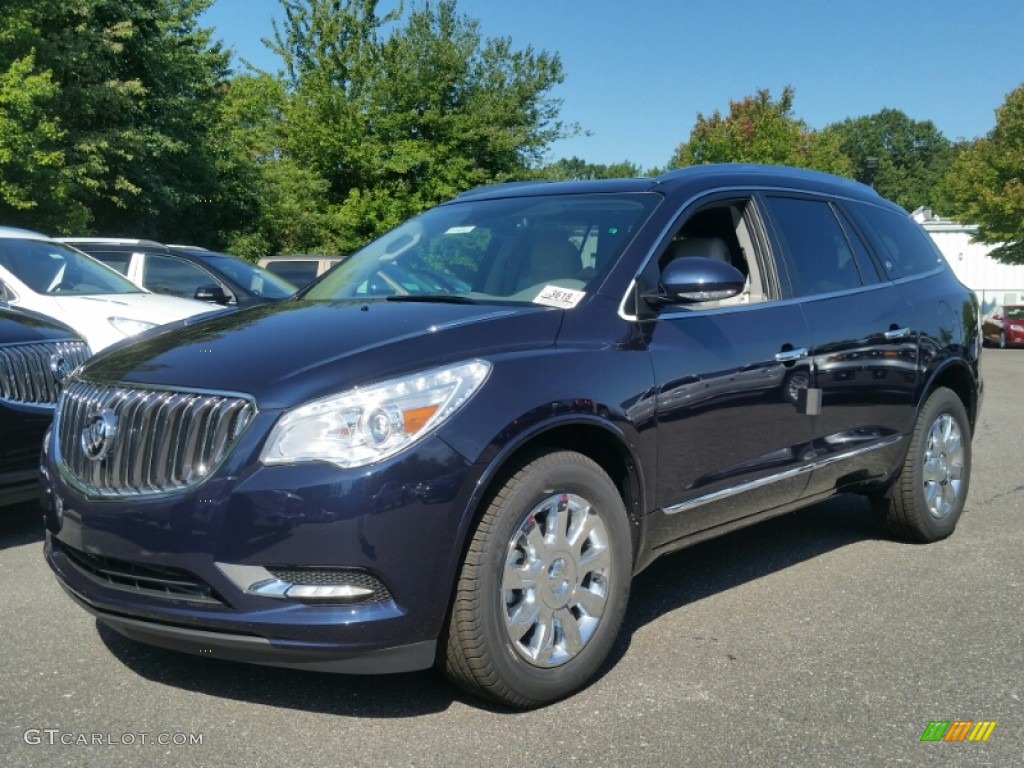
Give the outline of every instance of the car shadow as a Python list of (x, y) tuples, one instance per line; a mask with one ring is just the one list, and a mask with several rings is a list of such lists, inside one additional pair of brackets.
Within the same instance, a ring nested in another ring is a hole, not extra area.
[[(128, 639), (97, 620), (98, 635), (111, 652), (132, 671), (153, 682), (195, 692), (281, 708), (360, 718), (404, 718), (439, 712), (458, 702), (501, 714), (515, 714), (519, 711), (486, 703), (461, 691), (435, 670), (395, 675), (340, 675), (275, 668), (197, 657), (145, 645)], [(880, 537), (866, 501), (854, 496), (843, 496), (694, 546), (658, 560), (635, 579), (629, 607), (620, 636), (594, 682), (609, 672), (628, 650), (633, 634), (645, 625), (678, 608), (849, 545)]]
[(627, 651), (633, 634), (649, 623), (674, 610), (855, 543), (887, 538), (875, 522), (867, 498), (845, 494), (690, 547), (659, 559), (635, 578), (631, 589), (630, 604), (619, 638), (597, 679), (611, 669)]
[(45, 531), (40, 504), (36, 499), (0, 509), (0, 550), (44, 541)]

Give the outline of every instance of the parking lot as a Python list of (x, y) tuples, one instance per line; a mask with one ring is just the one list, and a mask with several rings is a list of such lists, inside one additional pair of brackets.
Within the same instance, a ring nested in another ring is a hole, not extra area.
[[(1024, 765), (1024, 524), (1024, 480), (1021, 473), (1023, 351), (985, 351), (985, 400), (975, 441), (972, 486), (964, 518), (952, 538), (927, 547), (897, 543), (879, 536), (864, 500), (844, 496), (664, 558), (637, 578), (621, 639), (601, 676), (581, 694), (541, 710), (523, 713), (488, 707), (462, 695), (435, 672), (383, 677), (342, 677), (233, 664), (138, 645), (99, 625), (64, 595), (42, 559), (42, 523), (31, 505), (0, 511), (0, 756), (3, 766), (389, 766), (610, 766), (713, 765), (717, 766)], [(930, 721), (994, 721), (998, 723), (985, 743), (921, 742)]]

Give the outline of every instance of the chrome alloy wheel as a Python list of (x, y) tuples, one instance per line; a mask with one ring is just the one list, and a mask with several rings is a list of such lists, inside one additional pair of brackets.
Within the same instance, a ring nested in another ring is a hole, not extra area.
[(509, 542), (502, 579), (501, 597), (508, 636), (517, 653), (532, 665), (544, 668), (559, 666), (576, 657), (593, 637), (605, 610), (612, 574), (608, 532), (604, 522), (586, 499), (574, 494), (555, 494), (541, 501), (526, 516)]
[(941, 413), (933, 423), (928, 435), (924, 456), (923, 473), (923, 484), (924, 496), (928, 511), (936, 519), (946, 518), (957, 503), (961, 490), (965, 456), (962, 434), (954, 418), (949, 413)]

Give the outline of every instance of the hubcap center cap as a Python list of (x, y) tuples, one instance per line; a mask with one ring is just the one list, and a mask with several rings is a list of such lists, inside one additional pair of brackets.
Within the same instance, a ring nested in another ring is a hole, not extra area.
[(549, 568), (548, 575), (552, 594), (556, 597), (562, 597), (569, 588), (570, 584), (566, 576), (567, 564), (564, 558), (556, 558)]

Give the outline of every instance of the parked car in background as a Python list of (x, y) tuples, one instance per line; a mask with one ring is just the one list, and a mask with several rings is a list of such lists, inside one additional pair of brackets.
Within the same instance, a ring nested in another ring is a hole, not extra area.
[(114, 343), (160, 325), (215, 311), (208, 303), (151, 293), (137, 286), (111, 268), (68, 245), (31, 231), (0, 226), (0, 298), (13, 306), (39, 312), (66, 324), (83, 336), (94, 353)]
[(165, 245), (155, 241), (114, 238), (60, 238), (61, 242), (67, 243), (112, 267), (136, 284), (152, 292), (210, 302), (220, 305), (241, 308), (283, 299), (295, 294), (296, 286), (252, 263), (234, 256), (191, 246)]
[(90, 356), (91, 352), (84, 340), (70, 328), (42, 315), (0, 304), (0, 453), (0, 506), (18, 503), (39, 497), (39, 456), (45, 431), (49, 427), (61, 385), (68, 376)]
[(222, 317), (158, 336), (85, 365), (65, 387), (46, 453), (46, 559), (76, 603), (127, 637), (193, 654), (312, 670), (381, 673), (440, 666), (467, 691), (516, 707), (535, 707), (569, 695), (592, 680), (617, 640), (634, 576), (661, 555), (846, 491), (866, 495), (886, 532), (903, 539), (929, 543), (953, 534), (969, 491), (972, 439), (982, 397), (977, 299), (955, 276), (930, 239), (903, 210), (864, 185), (820, 173), (765, 166), (705, 165), (650, 178), (504, 185), (466, 193), (403, 224), (350, 256), (291, 301)]
[(264, 257), (259, 260), (259, 265), (287, 280), (301, 289), (329, 270), (341, 260), (342, 256), (290, 254), (281, 254)]
[(1005, 305), (982, 321), (982, 333), (985, 342), (1003, 348), (1014, 346), (1024, 346), (1024, 305)]

